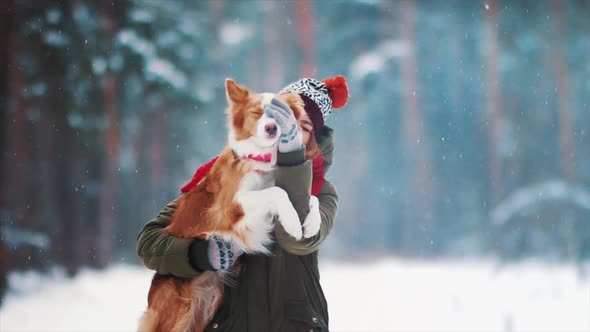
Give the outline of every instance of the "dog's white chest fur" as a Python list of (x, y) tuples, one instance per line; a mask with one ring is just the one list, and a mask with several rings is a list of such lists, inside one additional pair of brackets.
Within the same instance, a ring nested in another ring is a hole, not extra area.
[(274, 186), (275, 182), (274, 173), (271, 172), (263, 173), (252, 171), (242, 178), (238, 191), (235, 196), (235, 201), (241, 205), (245, 214), (243, 218), (237, 226), (241, 232), (249, 234), (247, 243), (242, 244), (250, 251), (257, 251), (263, 253), (269, 253), (266, 247), (271, 241), (270, 234), (274, 226), (273, 220), (276, 216), (287, 232), (297, 239), (302, 238), (302, 231), (300, 222), (298, 216), (291, 203), (286, 192), (281, 188)]
[(253, 170), (242, 178), (238, 191), (235, 196), (235, 201), (242, 205), (245, 215), (243, 219), (238, 226), (242, 232), (248, 231), (250, 243), (240, 243), (243, 249), (267, 253), (266, 246), (271, 240), (269, 235), (273, 228), (273, 221), (276, 216), (286, 232), (298, 240), (303, 237), (308, 238), (316, 235), (321, 228), (321, 218), (318, 197), (310, 196), (310, 211), (305, 219), (302, 227), (298, 215), (290, 201), (287, 192), (280, 188), (275, 186), (275, 177), (274, 172), (261, 173)]
[(265, 189), (275, 185), (274, 171), (261, 173), (256, 171), (251, 171), (244, 176), (241, 181), (239, 187), (238, 192), (253, 191)]

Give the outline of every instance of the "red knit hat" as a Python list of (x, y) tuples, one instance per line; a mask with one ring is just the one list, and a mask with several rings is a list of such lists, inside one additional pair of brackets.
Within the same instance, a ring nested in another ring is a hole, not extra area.
[(304, 78), (288, 85), (279, 92), (281, 94), (292, 92), (297, 93), (301, 96), (305, 104), (305, 109), (311, 120), (314, 126), (314, 130), (317, 137), (323, 128), (324, 122), (331, 113), (333, 109), (337, 109), (343, 107), (346, 103), (348, 99), (348, 89), (345, 77), (340, 75), (334, 77), (325, 79), (321, 81), (311, 78)]

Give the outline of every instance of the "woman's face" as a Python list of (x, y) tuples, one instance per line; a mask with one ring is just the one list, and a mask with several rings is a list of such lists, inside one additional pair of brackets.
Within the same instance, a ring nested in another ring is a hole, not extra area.
[(304, 113), (301, 115), (299, 120), (299, 124), (301, 128), (303, 145), (307, 146), (309, 142), (310, 138), (313, 133), (313, 124), (310, 119), (307, 113), (303, 112)]

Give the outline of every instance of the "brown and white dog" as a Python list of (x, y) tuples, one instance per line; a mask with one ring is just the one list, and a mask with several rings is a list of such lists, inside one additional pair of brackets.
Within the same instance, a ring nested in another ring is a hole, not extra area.
[[(274, 227), (274, 220), (278, 220), (286, 231), (297, 240), (303, 237), (301, 222), (285, 191), (274, 185), (274, 168), (277, 158), (277, 151), (280, 129), (276, 122), (263, 111), (263, 106), (276, 97), (290, 106), (297, 120), (304, 111), (302, 99), (296, 94), (275, 95), (270, 93), (258, 94), (252, 93), (229, 78), (225, 83), (229, 106), (227, 110), (229, 135), (228, 144), (205, 177), (192, 189), (180, 199), (170, 225), (164, 231), (180, 238), (209, 238), (212, 234), (220, 237), (247, 253), (268, 253), (267, 245), (272, 241), (270, 233)], [(141, 319), (138, 331), (145, 331), (202, 331), (212, 318), (221, 301), (223, 290), (224, 271), (206, 271), (191, 280), (155, 273), (148, 295), (148, 308)], [(305, 220), (319, 226), (320, 218), (316, 198), (312, 197), (311, 205), (315, 207)], [(305, 233), (306, 237), (316, 235)]]

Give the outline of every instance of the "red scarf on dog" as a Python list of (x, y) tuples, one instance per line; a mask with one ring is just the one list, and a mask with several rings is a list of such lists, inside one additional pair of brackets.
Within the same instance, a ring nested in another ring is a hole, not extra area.
[[(311, 193), (313, 196), (317, 196), (320, 192), (323, 185), (325, 181), (324, 176), (324, 160), (320, 154), (312, 160), (313, 173)], [(190, 182), (181, 188), (181, 192), (187, 192), (194, 188), (202, 178), (206, 176), (218, 158), (218, 155), (208, 162), (200, 166), (194, 175)]]

